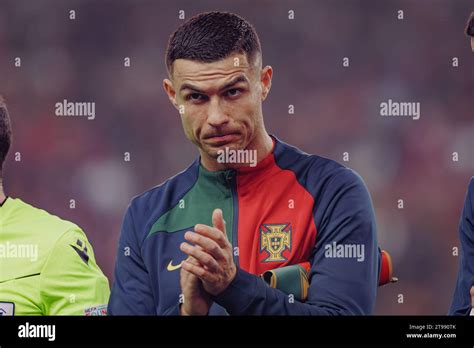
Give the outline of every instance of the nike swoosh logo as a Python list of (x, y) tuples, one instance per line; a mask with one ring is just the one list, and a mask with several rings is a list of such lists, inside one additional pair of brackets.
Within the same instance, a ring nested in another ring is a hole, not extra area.
[(172, 264), (173, 260), (170, 260), (169, 264), (167, 266), (167, 270), (170, 271), (174, 271), (180, 268), (181, 268), (182, 264), (182, 262), (188, 260), (189, 258), (189, 257), (187, 258), (179, 263), (180, 264), (174, 265)]

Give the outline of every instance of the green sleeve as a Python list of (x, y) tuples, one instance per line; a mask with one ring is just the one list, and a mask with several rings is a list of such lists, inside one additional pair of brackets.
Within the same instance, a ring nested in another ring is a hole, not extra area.
[(85, 235), (78, 227), (68, 231), (56, 242), (41, 272), (39, 288), (44, 315), (105, 315), (110, 292), (108, 281), (96, 263), (92, 248)]

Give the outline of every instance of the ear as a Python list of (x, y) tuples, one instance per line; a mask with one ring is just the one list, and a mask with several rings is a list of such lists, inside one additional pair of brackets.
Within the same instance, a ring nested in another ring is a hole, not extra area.
[(173, 106), (177, 109), (178, 109), (178, 104), (176, 100), (176, 92), (173, 86), (173, 85), (172, 81), (168, 79), (164, 79), (163, 82), (163, 87), (168, 96), (169, 99)]
[(262, 101), (265, 100), (269, 93), (271, 88), (272, 78), (273, 74), (273, 70), (271, 66), (266, 66), (262, 69), (261, 74), (261, 79), (262, 93), (261, 98), (262, 96)]

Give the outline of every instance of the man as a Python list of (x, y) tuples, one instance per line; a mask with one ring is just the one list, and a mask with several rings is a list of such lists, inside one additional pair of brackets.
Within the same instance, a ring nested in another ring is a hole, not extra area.
[[(335, 315), (368, 314), (373, 311), (380, 266), (374, 214), (370, 197), (362, 180), (356, 173), (331, 160), (306, 154), (268, 134), (265, 129), (261, 106), (270, 91), (273, 71), (269, 65), (262, 68), (262, 55), (259, 40), (253, 27), (238, 15), (210, 11), (191, 18), (170, 37), (165, 60), (170, 78), (162, 82), (170, 101), (180, 113), (186, 137), (197, 146), (200, 156), (191, 166), (159, 186), (133, 199), (125, 215), (119, 243), (114, 283), (109, 304), (109, 315)], [(305, 264), (309, 267), (307, 297), (297, 301), (295, 295), (267, 285), (260, 276), (267, 271)]]
[[(466, 196), (463, 210), (459, 227), (459, 233), (461, 244), (461, 255), (456, 287), (449, 313), (451, 315), (465, 315), (469, 314), (474, 315), (474, 208), (472, 203), (474, 199), (474, 178), (471, 178)], [(474, 11), (470, 16), (467, 23), (465, 31), (466, 35), (471, 36), (471, 48), (474, 53)]]
[(470, 181), (467, 192), (459, 226), (459, 233), (461, 244), (461, 252), (459, 269), (456, 286), (452, 303), (449, 313), (451, 315), (468, 315), (474, 307), (474, 204), (474, 176)]
[(82, 230), (76, 225), (34, 207), (17, 198), (7, 197), (4, 192), (2, 182), (3, 165), (11, 143), (11, 124), (5, 102), (0, 98), (0, 262), (0, 315), (105, 315), (109, 294), (108, 280), (97, 266), (92, 248)]

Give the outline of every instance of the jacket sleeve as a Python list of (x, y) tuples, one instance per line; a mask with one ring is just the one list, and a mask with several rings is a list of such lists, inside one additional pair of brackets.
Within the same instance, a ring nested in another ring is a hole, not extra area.
[(449, 311), (449, 315), (468, 315), (472, 308), (470, 292), (471, 287), (474, 286), (474, 213), (472, 200), (474, 199), (474, 178), (471, 178), (459, 226), (459, 235), (461, 246), (461, 250), (458, 275), (454, 294), (451, 307)]
[(115, 272), (115, 281), (112, 288), (108, 309), (108, 315), (156, 315), (153, 294), (151, 288), (149, 275), (142, 259), (140, 246), (137, 239), (135, 223), (133, 217), (133, 201), (125, 215), (121, 231), (116, 261)]
[[(361, 178), (352, 170), (342, 167), (326, 182), (315, 198), (314, 216), (318, 232), (311, 259), (310, 283), (307, 302), (294, 301), (291, 295), (270, 287), (258, 277), (239, 269), (234, 280), (223, 292), (213, 299), (232, 315), (360, 315), (372, 313), (374, 307), (378, 280), (378, 255), (375, 218), (371, 199), (367, 189)], [(352, 258), (348, 254), (338, 257), (337, 247), (353, 250)], [(356, 256), (355, 248), (362, 252)]]
[(110, 292), (108, 281), (97, 264), (92, 247), (83, 231), (79, 227), (68, 231), (56, 242), (41, 272), (39, 286), (41, 298), (42, 311), (44, 315), (105, 315)]

